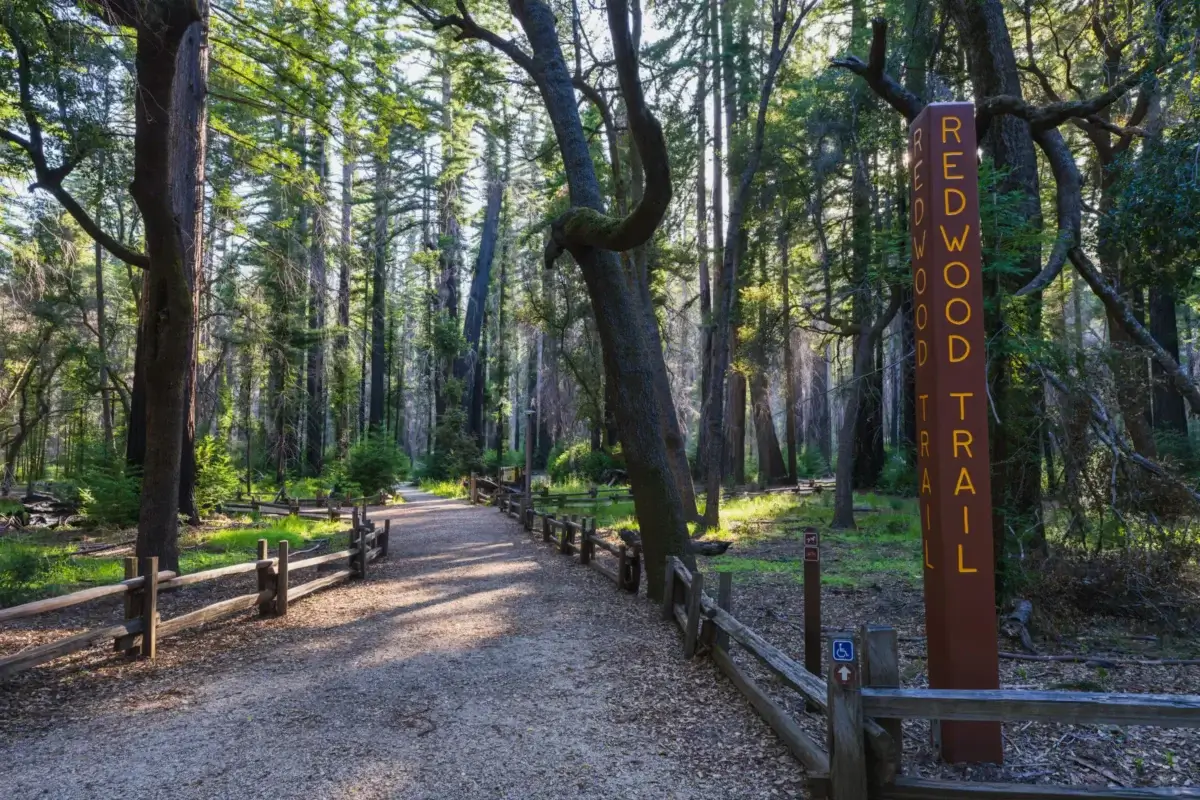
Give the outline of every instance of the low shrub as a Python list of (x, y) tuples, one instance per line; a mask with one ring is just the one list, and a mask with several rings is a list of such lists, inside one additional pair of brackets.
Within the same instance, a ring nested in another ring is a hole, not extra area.
[(552, 481), (556, 484), (564, 482), (575, 477), (594, 483), (604, 482), (611, 471), (625, 469), (619, 446), (610, 453), (592, 450), (589, 442), (578, 442), (567, 447), (550, 460), (548, 471)]
[(234, 496), (238, 490), (240, 482), (239, 475), (226, 448), (224, 443), (210, 436), (206, 436), (197, 440), (195, 448), (196, 460), (195, 501), (200, 515), (205, 516), (213, 512), (219, 503)]
[(915, 496), (917, 487), (915, 466), (911, 463), (904, 451), (895, 450), (889, 452), (879, 479), (879, 489), (885, 493), (909, 496)]
[[(373, 495), (381, 491), (389, 491), (407, 474), (409, 467), (408, 459), (387, 436), (370, 435), (354, 445), (348, 453), (345, 466), (345, 474), (347, 482), (357, 485), (364, 495)], [(344, 494), (347, 490), (347, 486), (339, 486)]]
[(80, 478), (79, 497), (83, 514), (98, 525), (126, 527), (137, 524), (140, 504), (141, 475), (127, 471), (123, 460), (116, 458), (101, 458), (87, 465)]

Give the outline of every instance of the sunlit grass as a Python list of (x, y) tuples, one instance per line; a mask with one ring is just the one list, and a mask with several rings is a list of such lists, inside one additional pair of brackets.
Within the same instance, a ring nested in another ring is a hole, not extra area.
[(467, 489), (463, 484), (461, 480), (444, 480), (440, 481), (422, 480), (419, 487), (424, 491), (443, 497), (454, 499), (462, 499), (467, 497)]
[[(78, 545), (50, 543), (45, 536), (25, 535), (0, 538), (0, 605), (8, 606), (93, 586), (114, 583), (124, 578), (123, 556), (73, 556)], [(318, 520), (292, 516), (277, 518), (248, 527), (227, 529), (211, 533), (191, 533), (184, 531), (180, 541), (180, 571), (187, 574), (247, 561), (256, 553), (259, 539), (267, 539), (270, 550), (277, 550), (280, 540), (287, 540), (291, 549), (300, 549), (310, 542), (327, 537), (344, 528), (342, 521)]]

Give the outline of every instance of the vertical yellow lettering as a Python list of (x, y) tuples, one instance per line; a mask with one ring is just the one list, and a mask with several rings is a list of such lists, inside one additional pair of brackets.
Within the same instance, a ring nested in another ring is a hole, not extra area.
[[(922, 229), (919, 243), (914, 235), (912, 239), (915, 257), (919, 259), (924, 257), (925, 247), (925, 239), (926, 231)], [(923, 292), (923, 288), (918, 289), (918, 293)]]
[[(962, 336), (955, 334), (948, 335), (948, 348), (949, 360), (952, 364), (964, 361), (970, 354), (971, 347), (969, 341)], [(960, 347), (956, 350), (956, 342)]]
[(931, 495), (931, 484), (929, 476), (928, 468), (924, 468), (921, 486), (921, 494), (930, 493)]
[(957, 398), (959, 402), (960, 421), (965, 421), (965, 399), (968, 398), (973, 397), (974, 393), (972, 392), (958, 392), (949, 394), (953, 398)]
[(921, 408), (921, 418), (923, 422), (926, 421), (926, 402), (929, 396), (928, 394), (922, 394), (918, 396)]
[(973, 573), (978, 572), (978, 568), (968, 568), (964, 566), (964, 560), (963, 545), (959, 544), (958, 547), (958, 573)]
[(966, 452), (968, 458), (973, 458), (970, 446), (973, 442), (973, 436), (969, 431), (961, 429), (956, 429), (952, 431), (953, 443), (953, 458), (959, 458), (959, 448), (962, 447)]
[(934, 569), (934, 566), (930, 563), (929, 558), (929, 547), (927, 539), (924, 543), (925, 567), (929, 569)]
[(949, 251), (962, 251), (968, 238), (970, 224), (966, 224), (963, 229), (961, 238), (951, 238), (944, 226), (939, 226), (946, 246)]
[(917, 366), (923, 366), (927, 359), (928, 355), (928, 349), (927, 342), (923, 339), (917, 341)]
[(920, 169), (923, 163), (923, 159), (918, 159), (915, 163), (913, 168), (914, 186), (914, 191), (920, 191), (923, 187), (922, 180), (920, 174)]
[[(967, 204), (965, 195), (962, 191), (952, 188), (946, 188), (944, 191), (944, 207), (946, 216), (953, 216), (962, 213), (966, 208)], [(952, 196), (956, 196), (958, 203), (957, 208), (952, 208), (951, 199)]]
[(920, 456), (925, 457), (930, 457), (929, 448), (929, 432), (923, 429), (920, 433)]
[(964, 504), (962, 509), (963, 513), (963, 534), (969, 534), (969, 519), (968, 506)]
[(931, 502), (925, 502), (925, 512), (926, 530), (931, 530)]
[(962, 467), (958, 478), (954, 492), (955, 497), (964, 491), (968, 491), (972, 494), (976, 494), (976, 491), (966, 467)]
[(951, 157), (963, 156), (963, 151), (945, 151), (943, 154), (943, 175), (946, 180), (960, 180), (964, 179), (964, 175), (960, 174), (952, 174), (951, 170), (958, 168), (959, 164), (950, 162)]
[(923, 198), (919, 197), (914, 200), (913, 208), (914, 224), (919, 225), (923, 222), (925, 209)]
[(951, 116), (942, 117), (941, 124), (942, 145), (947, 143), (947, 134), (953, 134), (957, 142), (961, 144), (960, 134), (962, 121), (959, 117)]

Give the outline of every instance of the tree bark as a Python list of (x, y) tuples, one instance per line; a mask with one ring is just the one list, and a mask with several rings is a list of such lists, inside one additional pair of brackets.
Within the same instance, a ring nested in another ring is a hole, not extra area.
[(122, 21), (137, 29), (135, 64), (138, 85), (135, 94), (134, 175), (130, 191), (141, 210), (149, 265), (145, 278), (148, 288), (143, 331), (145, 338), (146, 443), (136, 551), (139, 557), (157, 556), (162, 569), (178, 571), (178, 521), (181, 454), (188, 406), (186, 392), (194, 327), (194, 300), (181, 232), (181, 219), (175, 216), (171, 188), (172, 140), (171, 131), (177, 56), (183, 36), (197, 20), (196, 5), (178, 0), (166, 0), (150, 8), (141, 8)]
[(483, 430), (482, 405), (477, 402), (477, 388), (481, 398), (482, 386), (475, 385), (481, 380), (478, 369), (480, 365), (480, 342), (485, 319), (487, 298), (499, 229), (501, 206), (505, 188), (497, 161), (495, 137), (488, 137), (488, 184), (483, 226), (480, 233), (480, 246), (474, 269), (466, 310), (463, 333), (467, 348), (455, 362), (454, 377), (464, 383), (462, 402), (465, 414), (466, 431), (476, 437), (482, 437)]
[(373, 264), (371, 276), (370, 328), (371, 332), (370, 357), (370, 406), (368, 430), (376, 434), (382, 432), (386, 399), (384, 386), (386, 347), (386, 278), (389, 222), (390, 174), (390, 152), (376, 153), (375, 162)]
[(787, 478), (790, 484), (797, 481), (797, 416), (798, 406), (796, 389), (795, 358), (792, 345), (791, 298), (790, 285), (790, 218), (785, 216), (779, 228), (780, 274), (780, 286), (782, 305), (783, 353), (785, 380), (785, 440), (787, 452)]
[(334, 377), (336, 401), (333, 408), (334, 434), (339, 458), (344, 459), (348, 453), (351, 427), (350, 406), (350, 391), (348, 375), (350, 308), (350, 283), (352, 255), (352, 238), (353, 177), (356, 154), (353, 140), (348, 135), (342, 154), (342, 180), (338, 291), (337, 296), (337, 314), (338, 332), (334, 342)]
[(316, 175), (318, 201), (313, 210), (312, 232), (309, 247), (308, 327), (311, 338), (307, 354), (306, 377), (307, 411), (306, 463), (308, 474), (315, 477), (320, 475), (323, 469), (327, 407), (325, 393), (325, 343), (324, 334), (326, 322), (326, 262), (328, 167), (326, 155), (327, 142), (324, 134), (318, 131), (314, 137), (313, 156), (312, 160)]
[(180, 43), (175, 67), (174, 94), (172, 113), (171, 178), (172, 204), (179, 222), (184, 265), (192, 296), (191, 334), (188, 338), (188, 370), (185, 387), (184, 426), (180, 460), (179, 512), (188, 518), (189, 524), (198, 525), (200, 520), (195, 498), (196, 460), (195, 449), (198, 352), (197, 341), (200, 288), (203, 272), (203, 224), (207, 120), (206, 107), (208, 60), (207, 37), (208, 0), (201, 0), (198, 6), (202, 18), (188, 27)]
[[(1154, 382), (1153, 397), (1154, 428), (1172, 436), (1175, 440), (1170, 446), (1177, 456), (1189, 453), (1187, 415), (1183, 396), (1175, 389), (1169, 376), (1157, 361), (1152, 361)], [(1177, 288), (1171, 283), (1164, 282), (1151, 287), (1149, 294), (1149, 326), (1151, 335), (1175, 360), (1179, 362), (1179, 335), (1177, 319)]]

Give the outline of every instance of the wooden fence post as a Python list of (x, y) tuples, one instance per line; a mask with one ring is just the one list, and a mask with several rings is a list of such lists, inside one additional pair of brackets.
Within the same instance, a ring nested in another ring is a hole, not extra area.
[(821, 636), (821, 572), (819, 542), (819, 534), (815, 528), (807, 527), (804, 531), (804, 566), (803, 585), (804, 607), (804, 661), (806, 670), (819, 678), (822, 673), (823, 654)]
[(384, 528), (377, 538), (376, 541), (380, 548), (380, 558), (384, 558), (388, 555), (390, 535), (390, 529), (391, 519), (384, 520)]
[(592, 550), (593, 546), (591, 538), (591, 528), (586, 517), (582, 519), (580, 535), (580, 564), (586, 566), (590, 563)]
[(664, 575), (664, 584), (661, 606), (662, 620), (667, 621), (672, 620), (674, 615), (673, 601), (675, 578), (675, 563), (673, 558), (668, 556), (666, 560)]
[(157, 625), (158, 556), (141, 558), (140, 566), (144, 581), (141, 606), (142, 630), (140, 649), (141, 656), (153, 660), (156, 656)]
[[(718, 597), (717, 601), (718, 607), (726, 612), (731, 614), (732, 600), (732, 572), (719, 572), (718, 577)], [(724, 651), (728, 651), (729, 637), (727, 633), (714, 624), (716, 631), (714, 645)]]
[(837, 651), (845, 640), (853, 641), (852, 634), (834, 635), (830, 642), (827, 689), (828, 705), (827, 713), (830, 763), (831, 800), (861, 800), (868, 796), (867, 768), (864, 750), (864, 733), (862, 704), (858, 663), (836, 659)]
[(278, 561), (275, 578), (276, 592), (274, 603), (276, 616), (286, 616), (288, 605), (289, 566), (289, 541), (282, 538), (278, 543), (277, 550)]
[[(272, 578), (270, 566), (259, 566), (257, 570), (257, 585), (260, 593), (271, 588)], [(268, 541), (264, 538), (260, 538), (257, 543), (257, 560), (262, 561), (269, 559)], [(274, 609), (274, 599), (259, 601), (259, 613), (264, 616), (272, 613)]]
[(574, 516), (568, 515), (563, 521), (560, 532), (559, 545), (558, 549), (560, 554), (569, 555), (570, 551), (569, 543), (572, 537), (572, 529), (571, 524), (574, 520)]
[(626, 544), (621, 544), (619, 550), (616, 588), (619, 592), (625, 588), (626, 575), (628, 559), (628, 549)]
[[(141, 613), (141, 598), (140, 591), (126, 591), (124, 598), (124, 617), (126, 621), (139, 618)], [(127, 634), (114, 639), (114, 649), (118, 652), (131, 652), (136, 645), (139, 634)], [(138, 562), (137, 557), (129, 556), (124, 558), (124, 578), (128, 580), (137, 577), (138, 571)]]
[(354, 506), (352, 512), (352, 529), (357, 530), (360, 524), (360, 518), (358, 506)]
[(339, 519), (340, 513), (334, 500), (331, 496), (328, 500), (327, 504), (329, 520), (333, 521)]
[(640, 581), (642, 564), (642, 551), (640, 545), (634, 545), (631, 550), (627, 562), (627, 568), (628, 576), (625, 585), (626, 590), (635, 594), (637, 593), (640, 585)]
[[(900, 688), (900, 677), (898, 658), (898, 639), (896, 630), (889, 626), (863, 624), (861, 630), (862, 654), (862, 685), (872, 688)], [(901, 719), (880, 719), (876, 720), (893, 739), (895, 756), (894, 770), (882, 770), (888, 774), (900, 774), (903, 746)], [(872, 768), (870, 774), (878, 774), (882, 771)]]
[(555, 515), (547, 512), (543, 518), (542, 525), (543, 542), (550, 542), (553, 530), (555, 519)]
[(700, 622), (704, 577), (702, 573), (697, 571), (693, 573), (688, 596), (687, 618), (684, 634), (684, 659), (692, 659), (695, 654)]
[(369, 560), (370, 562), (369, 554), (372, 546), (368, 542), (368, 537), (369, 529), (365, 526), (359, 532), (359, 578), (363, 580), (367, 579)]

